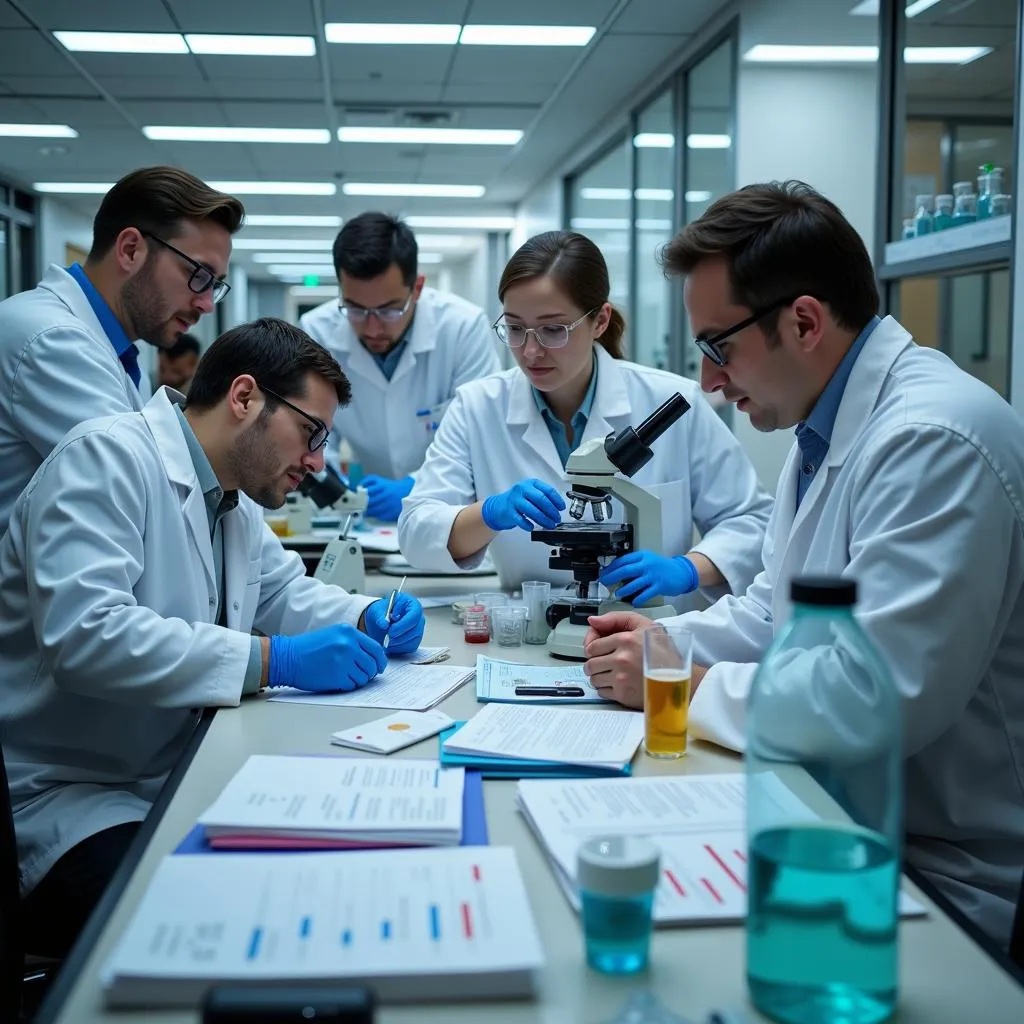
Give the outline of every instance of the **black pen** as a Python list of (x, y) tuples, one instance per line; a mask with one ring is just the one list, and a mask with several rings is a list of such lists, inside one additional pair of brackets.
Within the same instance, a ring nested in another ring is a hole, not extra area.
[(579, 687), (538, 687), (523, 686), (515, 688), (515, 696), (561, 697), (581, 697), (585, 696), (585, 691)]

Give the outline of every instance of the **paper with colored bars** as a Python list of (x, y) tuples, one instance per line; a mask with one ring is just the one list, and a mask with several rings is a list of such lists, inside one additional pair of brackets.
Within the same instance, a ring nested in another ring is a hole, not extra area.
[(408, 663), (398, 656), (389, 659), (388, 668), (362, 687), (351, 691), (328, 693), (317, 693), (288, 688), (273, 689), (269, 700), (274, 701), (321, 705), (378, 708), (401, 710), (425, 710), (434, 706), (474, 676), (475, 669), (461, 666)]
[(281, 855), (269, 854), (179, 855), (166, 858), (157, 868), (139, 906), (101, 974), (108, 1006), (195, 1007), (213, 983), (370, 984), (382, 1002), (492, 998), (529, 997), (534, 990), (534, 971), (542, 965), (543, 954), (514, 852), (508, 848), (468, 848), (451, 850), (381, 851)]
[[(747, 916), (747, 869), (745, 823), (746, 776), (740, 772), (730, 774), (567, 781), (525, 780), (518, 783), (517, 803), (555, 869), (556, 877), (575, 909), (580, 909), (575, 879), (577, 847), (589, 836), (612, 834), (644, 835), (661, 849), (661, 878), (655, 894), (654, 920), (659, 926), (741, 921)], [(818, 820), (818, 816), (774, 775), (763, 790), (793, 822)], [(925, 914), (923, 906), (901, 893), (901, 912), (905, 917)]]
[(270, 847), (279, 842), (283, 846), (336, 847), (417, 845), (458, 846), (462, 833), (464, 770), (441, 771), (437, 762), (406, 759), (387, 762), (374, 758), (252, 755), (198, 820), (213, 847)]
[[(476, 674), (476, 700), (483, 702), (526, 703), (567, 705), (583, 703), (610, 704), (597, 693), (584, 672), (582, 664), (573, 664), (536, 666), (494, 659), (481, 655), (477, 659)], [(551, 691), (550, 693), (517, 693), (516, 690)]]

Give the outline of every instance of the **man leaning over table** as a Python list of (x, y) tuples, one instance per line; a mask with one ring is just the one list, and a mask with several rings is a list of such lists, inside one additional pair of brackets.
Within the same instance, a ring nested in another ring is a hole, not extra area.
[[(782, 471), (764, 545), (764, 568), (744, 594), (725, 596), (711, 608), (664, 621), (689, 628), (695, 641), (690, 724), (694, 734), (737, 750), (744, 748), (746, 699), (757, 665), (788, 615), (788, 581), (803, 572), (842, 574), (858, 581), (857, 618), (882, 654), (903, 697), (907, 859), (982, 928), (1004, 943), (1009, 935), (1024, 857), (1024, 422), (1001, 397), (936, 351), (918, 344), (893, 317), (879, 318), (875, 276), (863, 241), (834, 204), (800, 182), (748, 186), (717, 201), (668, 245), (663, 256), (668, 273), (685, 277), (684, 300), (703, 355), (701, 382), (705, 391), (719, 391), (763, 431), (796, 427), (796, 442)], [(642, 705), (641, 616), (612, 614), (591, 618), (586, 671), (602, 693), (633, 707)], [(775, 709), (812, 742), (847, 725), (842, 709), (858, 697), (853, 680), (830, 668), (824, 648), (803, 685), (790, 687), (796, 697)]]
[(15, 505), (8, 532), (0, 543), (0, 721), (15, 820), (30, 952), (58, 956), (66, 952), (81, 929), (186, 745), (204, 707), (231, 707), (266, 685), (325, 691), (361, 687), (387, 666), (382, 641), (389, 632), (389, 653), (413, 651), (423, 637), (424, 615), (416, 599), (400, 594), (388, 621), (385, 601), (346, 592), (305, 576), (299, 556), (287, 552), (263, 522), (262, 509), (279, 507), (307, 472), (323, 469), (323, 447), (337, 407), (350, 399), (350, 386), (335, 359), (304, 332), (279, 320), (263, 319), (230, 330), (214, 343), (199, 365), (187, 398), (165, 387), (141, 410), (87, 421), (69, 432), (40, 467)]

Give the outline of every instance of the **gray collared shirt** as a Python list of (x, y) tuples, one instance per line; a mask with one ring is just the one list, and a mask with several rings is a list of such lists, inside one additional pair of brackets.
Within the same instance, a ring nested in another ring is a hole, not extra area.
[[(214, 570), (217, 589), (217, 603), (216, 624), (225, 626), (224, 589), (224, 549), (222, 521), (225, 515), (237, 507), (239, 499), (237, 490), (225, 491), (221, 486), (205, 452), (180, 406), (176, 405), (175, 409), (203, 496), (208, 518), (214, 562)], [(256, 692), (259, 688), (262, 666), (262, 650), (259, 637), (253, 637), (252, 646), (243, 684), (243, 693)]]

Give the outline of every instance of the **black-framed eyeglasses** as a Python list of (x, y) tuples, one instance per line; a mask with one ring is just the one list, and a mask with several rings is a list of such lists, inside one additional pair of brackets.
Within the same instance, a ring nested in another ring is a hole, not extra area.
[(401, 320), (408, 310), (414, 295), (411, 291), (404, 304), (401, 308), (386, 307), (378, 308), (369, 308), (347, 305), (343, 301), (339, 301), (339, 308), (342, 314), (349, 320), (353, 322), (363, 323), (372, 315), (380, 322), (386, 324), (394, 324)]
[(280, 395), (262, 385), (258, 385), (262, 391), (300, 415), (316, 428), (308, 436), (308, 450), (314, 454), (326, 445), (330, 432), (328, 426), (322, 421), (306, 412)]
[(501, 316), (491, 325), (499, 340), (511, 348), (520, 348), (525, 346), (529, 334), (533, 334), (538, 344), (545, 349), (555, 349), (567, 346), (572, 331), (601, 307), (596, 307), (570, 324), (545, 324), (531, 329), (522, 324), (507, 321)]
[(778, 301), (756, 312), (749, 317), (710, 338), (694, 337), (693, 341), (704, 355), (718, 366), (726, 366), (728, 357), (724, 354), (722, 346), (729, 338), (772, 313), (789, 305), (795, 301), (795, 297)]
[(148, 231), (140, 231), (145, 236), (150, 238), (171, 251), (191, 265), (193, 269), (188, 281), (188, 288), (198, 295), (210, 290), (214, 304), (219, 303), (230, 291), (230, 284), (226, 281), (217, 277), (210, 268), (200, 263), (165, 240)]

